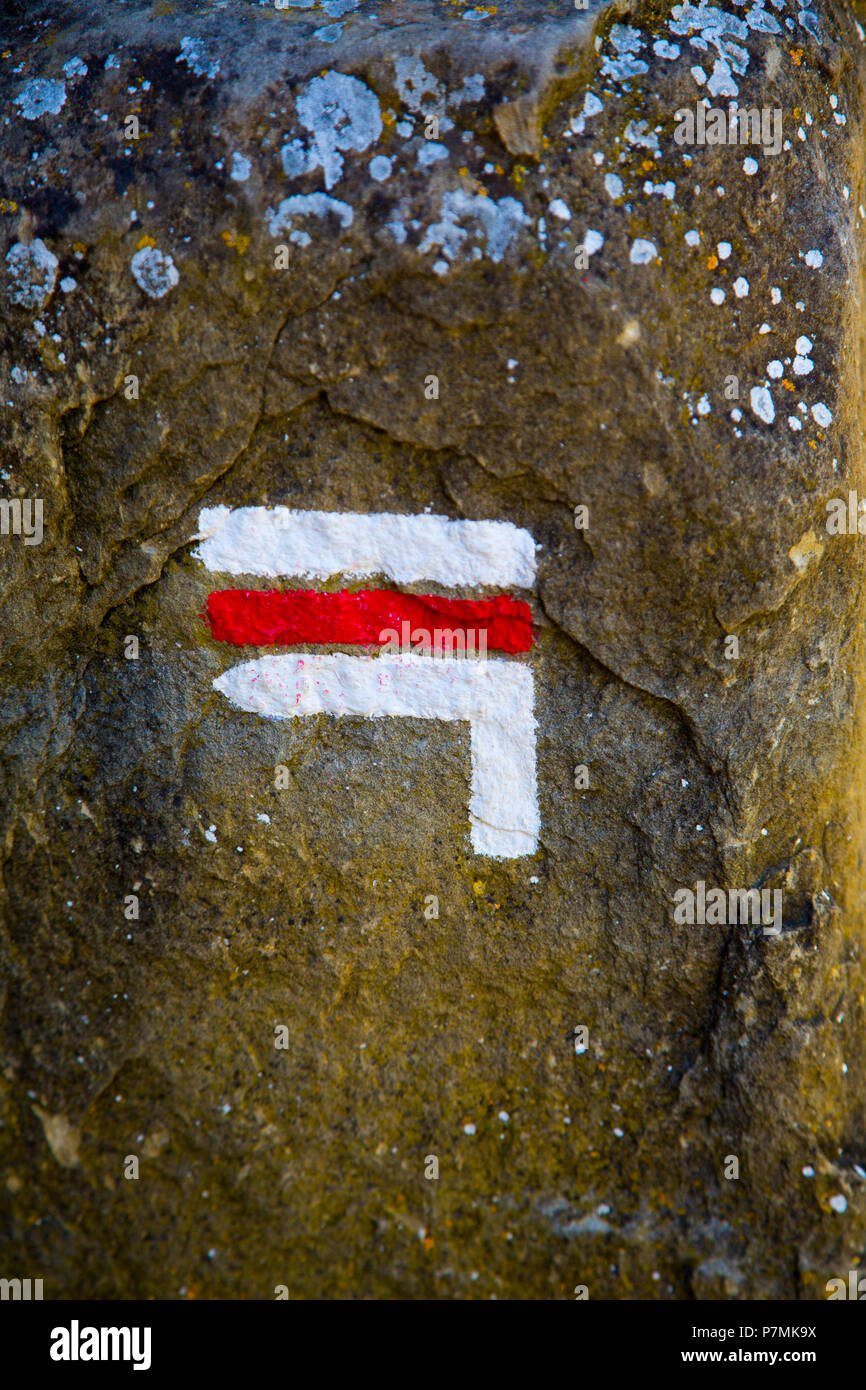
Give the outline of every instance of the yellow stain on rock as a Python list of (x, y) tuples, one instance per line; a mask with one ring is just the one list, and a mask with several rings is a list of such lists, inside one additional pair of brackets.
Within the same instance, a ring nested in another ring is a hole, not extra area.
[(797, 544), (789, 549), (788, 555), (799, 572), (804, 572), (811, 559), (820, 559), (824, 549), (824, 545), (816, 536), (814, 531), (811, 527), (808, 531), (804, 532)]
[(226, 245), (235, 249), (239, 255), (244, 255), (249, 246), (250, 242), (250, 237), (240, 234), (236, 234), (229, 230), (224, 230), (221, 234), (221, 238)]

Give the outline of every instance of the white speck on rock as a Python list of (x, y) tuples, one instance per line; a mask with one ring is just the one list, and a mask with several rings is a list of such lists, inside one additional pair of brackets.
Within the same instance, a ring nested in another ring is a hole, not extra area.
[(232, 162), (229, 176), (233, 181), (242, 182), (246, 182), (250, 176), (251, 170), (251, 161), (236, 150), (231, 156)]
[(804, 259), (806, 264), (811, 268), (820, 268), (823, 264), (823, 255), (818, 249), (810, 249), (805, 255)]
[(749, 283), (744, 277), (740, 276), (733, 283), (732, 287), (737, 298), (743, 298), (748, 296), (749, 292)]
[(820, 427), (825, 428), (829, 426), (832, 422), (832, 414), (824, 403), (818, 403), (812, 406), (811, 411), (814, 420)]
[(604, 187), (609, 197), (613, 200), (617, 199), (623, 195), (624, 188), (622, 180), (619, 176), (613, 173), (606, 173), (604, 180)]
[(724, 303), (726, 296), (725, 291), (718, 287), (714, 287), (710, 293), (711, 302), (715, 305), (719, 306)]
[(549, 211), (551, 215), (563, 221), (571, 221), (571, 213), (566, 203), (562, 199), (556, 198), (549, 205)]
[(846, 1197), (842, 1194), (834, 1194), (829, 1200), (829, 1204), (833, 1211), (839, 1214), (843, 1214), (847, 1211), (848, 1203)]
[(88, 66), (79, 57), (74, 57), (63, 64), (63, 70), (67, 77), (71, 79), (77, 76), (85, 76), (88, 71)]

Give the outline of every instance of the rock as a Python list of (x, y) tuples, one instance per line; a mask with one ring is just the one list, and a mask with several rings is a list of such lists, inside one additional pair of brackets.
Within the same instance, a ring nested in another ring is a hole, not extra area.
[[(4, 492), (2, 1179), (9, 1199), (3, 1274), (40, 1270), (47, 1298), (351, 1297), (589, 1298), (823, 1298), (866, 1239), (862, 806), (862, 213), (863, 30), (846, 7), (597, 6), (580, 13), (530, 0), (463, 11), (435, 0), (292, 4), (32, 4), (7, 26), (2, 141)], [(204, 618), (214, 590), (315, 589), (328, 594), (377, 588), (466, 601), (509, 592), (532, 611), (533, 651), (431, 670), (408, 716), (311, 713), (378, 688), (369, 649), (308, 649), (303, 673), (215, 640)], [(248, 522), (241, 577), (207, 568), (202, 512)], [(330, 545), (333, 514), (361, 518), (329, 561), (280, 559), (313, 526)], [(286, 717), (262, 717), (226, 673), (252, 660)], [(430, 519), (370, 541), (367, 520), (380, 514)], [(747, 890), (766, 894), (763, 919), (736, 920)], [(34, 499), (43, 505), (42, 543), (24, 542)], [(440, 531), (436, 516), (511, 529)], [(424, 573), (434, 550), (452, 582)], [(497, 556), (513, 578), (485, 585)], [(497, 803), (503, 821), (487, 825), (477, 806)]]

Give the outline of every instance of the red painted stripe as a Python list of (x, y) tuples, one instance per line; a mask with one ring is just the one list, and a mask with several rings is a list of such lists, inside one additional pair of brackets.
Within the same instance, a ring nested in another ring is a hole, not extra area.
[[(400, 639), (424, 629), (435, 644), (436, 631), (475, 633), (475, 651), (480, 647), (479, 632), (486, 632), (486, 648), (511, 653), (527, 651), (532, 647), (532, 618), (529, 604), (506, 595), (477, 601), (413, 595), (389, 590), (321, 592), (317, 591), (227, 590), (210, 593), (207, 605), (212, 634), (217, 640), (240, 645), (347, 644), (380, 644), (381, 633), (393, 629)], [(442, 651), (448, 655), (447, 638)], [(422, 649), (416, 636), (416, 650)], [(403, 623), (410, 625), (404, 635)]]

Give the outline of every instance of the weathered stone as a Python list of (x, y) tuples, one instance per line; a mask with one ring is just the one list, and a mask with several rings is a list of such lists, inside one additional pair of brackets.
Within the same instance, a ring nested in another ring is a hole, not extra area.
[[(865, 1241), (862, 536), (828, 531), (828, 503), (866, 492), (862, 439), (863, 29), (843, 4), (703, 7), (616, 3), (582, 12), (533, 0), (467, 10), (433, 0), (318, 4), (29, 4), (3, 40), (2, 229), (4, 497), (44, 501), (43, 543), (3, 535), (3, 1080), (3, 1274), (41, 1274), (47, 1297), (296, 1297), (571, 1297), (578, 1283), (594, 1298), (823, 1298), (829, 1278), (846, 1277)], [(504, 520), (528, 529), (539, 546), (532, 656), (536, 698), (541, 845), (530, 858), (475, 855), (467, 831), (469, 729), (420, 719), (268, 720), (233, 709), (212, 683), (239, 659), (201, 620), (215, 578), (194, 553), (201, 509), (223, 505)], [(781, 111), (786, 148), (681, 143), (674, 133), (702, 96), (725, 113), (735, 92), (742, 107)], [(782, 930), (675, 922), (675, 893), (697, 886), (782, 891)]]

